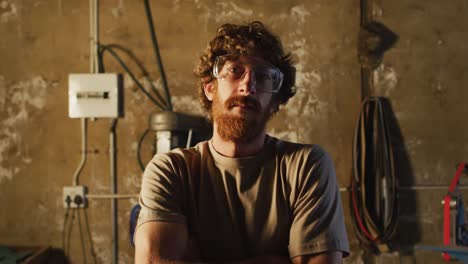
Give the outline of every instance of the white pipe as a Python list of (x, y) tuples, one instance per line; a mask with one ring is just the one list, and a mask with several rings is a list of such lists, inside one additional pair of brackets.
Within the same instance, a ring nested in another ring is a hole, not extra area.
[(193, 129), (191, 128), (190, 127), (188, 134), (186, 146), (186, 148), (189, 148), (191, 146), (192, 136)]
[(93, 73), (95, 72), (95, 57), (96, 57), (94, 53), (95, 53), (94, 42), (94, 36), (93, 32), (95, 28), (94, 23), (94, 1), (96, 0), (89, 0), (89, 20), (90, 18), (89, 25), (89, 32), (90, 56), (90, 72)]
[(139, 194), (88, 194), (87, 193), (86, 198), (91, 199), (125, 199), (138, 198), (139, 196)]
[(93, 37), (94, 41), (94, 49), (93, 47), (94, 53), (94, 73), (98, 73), (99, 65), (98, 53), (99, 45), (99, 0), (94, 0), (94, 31), (93, 29), (94, 35)]
[(79, 165), (74, 174), (73, 181), (73, 185), (76, 186), (79, 184), (79, 177), (82, 170), (85, 164), (87, 157), (87, 119), (82, 117), (81, 122), (81, 133), (82, 137), (81, 156), (81, 160)]

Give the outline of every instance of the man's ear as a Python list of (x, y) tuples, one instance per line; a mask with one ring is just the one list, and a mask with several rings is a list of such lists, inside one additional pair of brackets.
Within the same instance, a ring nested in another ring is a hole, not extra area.
[(270, 114), (276, 114), (279, 110), (279, 106), (280, 104), (278, 99), (274, 97), (274, 98), (271, 99), (273, 100), (270, 106)]
[(204, 89), (205, 96), (206, 96), (209, 101), (213, 101), (213, 100), (215, 93), (215, 85), (213, 81), (209, 83), (203, 85)]

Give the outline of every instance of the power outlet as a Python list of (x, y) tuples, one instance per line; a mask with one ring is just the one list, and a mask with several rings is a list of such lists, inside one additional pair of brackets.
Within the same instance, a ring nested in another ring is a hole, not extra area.
[(80, 186), (64, 186), (63, 189), (63, 203), (65, 208), (86, 208), (87, 206), (87, 200), (86, 198), (87, 190), (86, 186)]

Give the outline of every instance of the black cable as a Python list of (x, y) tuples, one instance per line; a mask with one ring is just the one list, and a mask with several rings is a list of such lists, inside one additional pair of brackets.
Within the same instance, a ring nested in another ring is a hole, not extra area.
[(151, 129), (146, 129), (142, 135), (140, 137), (137, 146), (137, 159), (140, 167), (143, 172), (144, 172), (145, 168), (145, 166), (143, 162), (142, 163), (141, 154), (141, 146), (144, 139), (150, 130)]
[(149, 0), (144, 0), (146, 14), (150, 31), (150, 34), (153, 46), (153, 49), (160, 73), (168, 105), (168, 110), (172, 112), (172, 105), (170, 97), (170, 95), (162, 63), (156, 36), (156, 33), (154, 28), (152, 15), (151, 10), (149, 3)]
[(69, 206), (67, 206), (66, 209), (64, 217), (63, 227), (62, 234), (62, 248), (64, 252), (65, 256), (66, 255), (66, 251), (65, 253), (66, 247), (66, 226), (69, 214)]
[(80, 238), (81, 243), (82, 251), (84, 262), (85, 263), (87, 263), (86, 253), (85, 244), (83, 236), (81, 221), (81, 217), (80, 210), (78, 207), (77, 212), (78, 222)]
[(149, 73), (148, 72), (143, 65), (133, 53), (129, 50), (117, 44), (108, 44), (110, 45), (106, 45), (110, 48), (114, 48), (120, 50), (124, 52), (136, 63), (138, 67), (141, 71), (143, 75), (149, 82), (151, 88), (156, 95), (160, 101), (164, 102), (164, 106), (165, 104), (167, 109), (168, 105), (167, 100), (166, 100), (162, 97), (160, 93), (153, 83)]
[(85, 226), (87, 231), (86, 231), (88, 236), (90, 248), (91, 255), (93, 258), (95, 264), (97, 263), (96, 254), (94, 249), (94, 245), (90, 230), (88, 218), (87, 211), (87, 209), (85, 209), (83, 210), (84, 216)]
[[(138, 58), (129, 50), (117, 44), (110, 44), (106, 45), (99, 45), (102, 47), (106, 47), (106, 48), (114, 50), (114, 49), (119, 50), (127, 54), (135, 63), (141, 71), (143, 75), (148, 81), (150, 85), (151, 88), (156, 95), (160, 102), (164, 102), (165, 107), (167, 110), (167, 104), (166, 100), (162, 97), (160, 93), (154, 85), (151, 79), (150, 75)], [(100, 70), (101, 68), (103, 73), (105, 71), (103, 61), (101, 56), (101, 59), (99, 60), (100, 64)], [(108, 49), (104, 49), (103, 52), (106, 50)]]
[(116, 52), (110, 48), (106, 46), (101, 46), (100, 44), (100, 48), (99, 55), (101, 57), (100, 62), (100, 67), (103, 71), (104, 69), (102, 61), (102, 58), (103, 52), (107, 50), (119, 63), (130, 76), (135, 83), (136, 83), (138, 88), (157, 106), (162, 110), (165, 110), (165, 107), (147, 92), (142, 85), (136, 78), (134, 75), (127, 66), (122, 60)]

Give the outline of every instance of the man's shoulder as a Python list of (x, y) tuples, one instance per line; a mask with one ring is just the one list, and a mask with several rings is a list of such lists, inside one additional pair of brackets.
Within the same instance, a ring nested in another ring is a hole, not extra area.
[(208, 141), (202, 141), (192, 147), (188, 148), (175, 148), (168, 152), (156, 154), (153, 158), (152, 161), (157, 163), (162, 162), (167, 162), (179, 164), (180, 163), (189, 163), (195, 160), (200, 160), (206, 153), (208, 149)]

